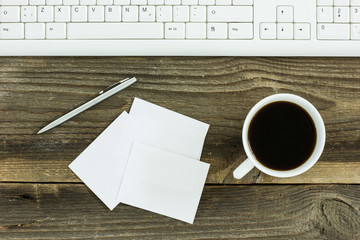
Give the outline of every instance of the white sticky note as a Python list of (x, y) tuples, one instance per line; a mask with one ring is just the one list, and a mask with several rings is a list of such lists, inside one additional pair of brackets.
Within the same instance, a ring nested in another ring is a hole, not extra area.
[(209, 126), (208, 124), (202, 122), (183, 115), (137, 98), (135, 98), (129, 113), (133, 127), (134, 141), (140, 142), (158, 148), (192, 158), (198, 160), (200, 159), (204, 142)]
[(132, 143), (132, 138), (129, 126), (129, 115), (124, 111), (120, 116), (113, 121), (76, 159), (68, 166), (105, 204), (111, 211), (119, 202), (117, 198), (118, 193), (126, 166)]
[(133, 144), (126, 169), (119, 192), (119, 198), (121, 202), (183, 221), (193, 223), (209, 168), (209, 164), (176, 154), (134, 142)]

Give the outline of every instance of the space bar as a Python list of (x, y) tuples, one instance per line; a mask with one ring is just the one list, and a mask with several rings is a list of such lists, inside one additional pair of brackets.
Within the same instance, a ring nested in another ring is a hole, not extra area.
[(164, 30), (163, 23), (67, 23), (67, 38), (70, 39), (159, 39), (164, 37)]

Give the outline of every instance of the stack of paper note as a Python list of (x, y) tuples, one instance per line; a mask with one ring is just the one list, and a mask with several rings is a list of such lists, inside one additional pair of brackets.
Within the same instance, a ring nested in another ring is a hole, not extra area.
[(129, 114), (124, 112), (101, 133), (69, 166), (76, 175), (112, 210), (121, 202), (190, 223), (193, 223), (210, 164), (199, 161), (209, 125), (137, 98), (135, 98)]

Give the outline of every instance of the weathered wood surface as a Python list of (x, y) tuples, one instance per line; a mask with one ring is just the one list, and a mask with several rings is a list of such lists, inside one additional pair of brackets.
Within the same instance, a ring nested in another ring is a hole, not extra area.
[[(128, 110), (135, 96), (211, 124), (201, 160), (212, 164), (207, 182), (214, 183), (360, 183), (360, 58), (172, 58), (168, 57), (140, 58), (74, 58), (5, 58), (0, 58), (0, 181), (33, 182), (75, 182), (79, 181), (66, 166), (124, 110)], [(254, 170), (240, 181), (232, 178), (232, 170), (246, 158), (241, 141), (241, 128), (247, 113), (255, 103), (265, 97), (275, 93), (294, 93), (306, 98), (318, 108), (326, 124), (327, 140), (323, 156), (311, 171), (298, 177), (286, 179), (273, 179)], [(37, 131), (43, 126), (77, 106), (93, 98), (97, 91), (127, 76), (136, 76), (139, 81), (131, 87), (45, 134), (36, 135)]]
[(121, 204), (111, 212), (83, 184), (2, 184), (0, 186), (0, 239), (142, 239), (276, 239), (320, 239), (355, 240), (360, 239), (360, 185), (331, 185), (323, 186), (301, 185), (291, 185), (207, 186), (204, 191), (195, 220), (193, 225), (188, 224), (146, 211)]
[[(4, 58), (0, 59), (0, 239), (221, 239), (360, 239), (360, 90), (360, 58), (172, 58), (168, 57), (98, 58), (54, 58)], [(128, 111), (135, 96), (211, 124), (201, 160), (212, 164), (194, 225), (188, 224), (139, 209), (120, 204), (112, 213), (67, 167), (123, 110)], [(293, 178), (274, 178), (260, 173), (256, 168), (240, 181), (232, 178), (232, 170), (246, 158), (241, 141), (241, 128), (247, 113), (256, 102), (273, 93), (293, 93), (306, 98), (316, 106), (323, 117), (327, 132), (327, 140), (324, 152), (319, 162), (308, 172)], [(37, 131), (51, 121), (94, 97), (98, 91), (122, 78), (136, 75), (139, 81), (129, 89), (118, 94), (45, 134), (36, 135)], [(224, 184), (254, 184), (250, 185), (220, 185)], [(334, 183), (347, 183), (351, 185), (339, 185)], [(296, 184), (315, 183), (308, 185)]]

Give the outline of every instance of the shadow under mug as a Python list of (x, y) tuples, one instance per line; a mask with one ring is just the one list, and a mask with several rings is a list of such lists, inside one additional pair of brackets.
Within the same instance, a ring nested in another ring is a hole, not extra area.
[[(239, 166), (234, 170), (233, 174), (234, 178), (239, 179), (246, 175), (247, 173), (255, 167), (261, 171), (269, 175), (277, 177), (292, 177), (303, 173), (309, 169), (317, 162), (321, 155), (323, 151), (325, 143), (325, 126), (323, 120), (321, 116), (315, 107), (309, 102), (303, 98), (296, 95), (290, 94), (276, 94), (265, 98), (258, 102), (250, 111), (246, 117), (243, 127), (242, 132), (242, 140), (245, 151), (248, 158)], [(316, 132), (316, 140), (315, 147), (311, 156), (300, 166), (294, 169), (283, 171), (271, 169), (265, 166), (258, 161), (255, 156), (252, 152), (248, 138), (248, 132), (251, 121), (258, 111), (263, 107), (271, 103), (281, 101), (294, 103), (304, 109), (312, 119), (314, 123)]]

